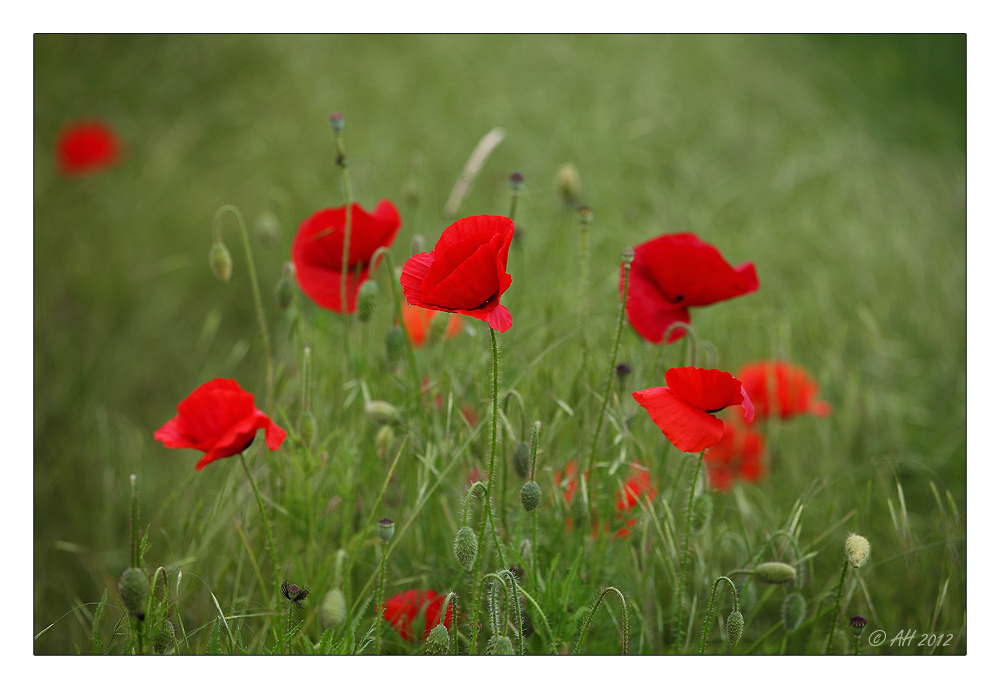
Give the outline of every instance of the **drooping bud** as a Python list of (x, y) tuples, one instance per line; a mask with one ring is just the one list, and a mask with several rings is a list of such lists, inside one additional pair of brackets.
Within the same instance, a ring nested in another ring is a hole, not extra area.
[(212, 271), (218, 278), (224, 282), (228, 282), (231, 276), (233, 261), (226, 245), (219, 240), (212, 245), (209, 258)]
[(522, 479), (527, 478), (530, 468), (530, 462), (531, 446), (529, 442), (521, 441), (516, 444), (513, 451), (512, 458), (513, 466), (518, 476)]
[(535, 481), (527, 481), (522, 487), (520, 494), (520, 498), (522, 505), (526, 511), (530, 512), (536, 508), (540, 502), (541, 496), (541, 492), (539, 484)]
[(446, 655), (450, 641), (448, 630), (444, 625), (439, 623), (431, 631), (428, 636), (424, 652), (428, 655)]
[(870, 543), (865, 537), (852, 533), (848, 537), (845, 543), (845, 549), (846, 557), (853, 567), (858, 568), (862, 567), (867, 562), (870, 552)]
[(804, 620), (806, 612), (806, 600), (799, 592), (793, 592), (784, 599), (781, 610), (784, 627), (787, 633), (794, 632)]
[(462, 567), (468, 571), (471, 571), (474, 565), (478, 549), (477, 537), (471, 527), (463, 526), (457, 532), (453, 548), (456, 559)]
[(728, 617), (726, 622), (727, 636), (728, 641), (731, 647), (735, 647), (741, 639), (744, 628), (744, 619), (741, 613), (734, 609)]
[(149, 596), (149, 583), (146, 573), (140, 568), (129, 568), (124, 571), (118, 583), (119, 591), (122, 602), (128, 613), (141, 621), (144, 620), (146, 603)]
[(316, 421), (314, 416), (310, 410), (303, 410), (300, 415), (298, 421), (298, 431), (304, 447), (311, 447), (314, 438), (316, 433)]
[(153, 641), (153, 649), (155, 653), (163, 654), (175, 640), (175, 631), (172, 622), (168, 619), (164, 619), (159, 632), (155, 637)]
[(281, 230), (281, 225), (280, 220), (274, 212), (268, 210), (263, 212), (255, 218), (254, 227), (254, 232), (260, 239), (269, 244), (273, 244), (278, 240)]
[(565, 163), (558, 168), (556, 175), (556, 184), (561, 200), (567, 205), (572, 205), (576, 203), (579, 197), (581, 184), (578, 170), (574, 164), (570, 163)]
[(390, 369), (395, 369), (400, 362), (404, 351), (405, 344), (403, 332), (399, 326), (392, 326), (387, 330), (385, 341), (387, 363)]
[(330, 629), (335, 628), (344, 622), (347, 616), (347, 609), (345, 596), (339, 588), (335, 588), (330, 590), (323, 599), (320, 610), (321, 616), (321, 621), (325, 629)]
[(772, 584), (784, 584), (794, 581), (796, 577), (796, 571), (794, 567), (786, 563), (780, 562), (766, 562), (758, 565), (754, 570), (754, 576), (759, 580), (765, 583)]
[(370, 321), (373, 316), (377, 302), (378, 289), (375, 281), (369, 278), (362, 282), (357, 293), (357, 307), (356, 312), (358, 317), (361, 322), (366, 323)]
[(511, 639), (507, 636), (493, 636), (487, 644), (487, 655), (515, 655)]
[(364, 408), (365, 414), (374, 422), (381, 425), (398, 424), (402, 419), (402, 415), (398, 408), (388, 402), (377, 400), (373, 400), (365, 403)]
[(377, 532), (380, 539), (386, 544), (391, 539), (394, 534), (395, 528), (395, 524), (393, 520), (388, 518), (379, 519), (377, 526)]

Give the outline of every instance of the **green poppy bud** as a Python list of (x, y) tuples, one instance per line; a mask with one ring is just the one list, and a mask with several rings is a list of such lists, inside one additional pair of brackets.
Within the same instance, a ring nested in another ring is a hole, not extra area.
[(730, 646), (735, 647), (741, 639), (744, 628), (744, 619), (741, 613), (737, 610), (733, 610), (727, 619), (726, 625), (727, 631), (727, 638)]
[(786, 563), (780, 562), (766, 562), (758, 565), (754, 570), (754, 576), (759, 580), (765, 583), (772, 584), (782, 584), (793, 582), (796, 577), (796, 571), (794, 567)]
[(303, 410), (299, 417), (298, 424), (298, 431), (302, 441), (306, 447), (310, 447), (315, 436), (316, 430), (316, 421), (314, 415), (308, 410)]
[(153, 641), (153, 649), (155, 653), (163, 654), (175, 640), (175, 631), (172, 623), (169, 619), (165, 619), (162, 624), (159, 632), (155, 637)]
[(579, 197), (581, 184), (579, 172), (575, 165), (571, 163), (565, 163), (558, 168), (556, 175), (556, 184), (560, 197), (565, 204), (570, 205), (574, 204)]
[(793, 592), (784, 599), (781, 610), (783, 622), (786, 633), (794, 632), (804, 620), (806, 612), (806, 600), (799, 592)]
[(390, 369), (395, 369), (400, 362), (403, 356), (405, 344), (403, 332), (399, 326), (393, 326), (387, 331), (385, 341), (387, 363)]
[(366, 323), (370, 321), (373, 316), (377, 301), (378, 290), (376, 281), (367, 278), (360, 286), (357, 293), (357, 307), (356, 312), (358, 317), (361, 322)]
[(365, 414), (374, 422), (380, 425), (398, 424), (402, 419), (401, 411), (392, 404), (384, 401), (374, 400), (367, 402), (364, 406)]
[(211, 269), (216, 276), (224, 282), (228, 282), (231, 276), (233, 262), (230, 254), (225, 244), (220, 241), (213, 244), (211, 248), (209, 257)]
[(274, 244), (279, 239), (281, 228), (281, 223), (277, 215), (271, 211), (264, 211), (255, 219), (254, 226), (254, 232), (260, 239), (270, 244)]
[(529, 512), (533, 510), (539, 505), (541, 497), (541, 492), (539, 484), (534, 481), (527, 481), (522, 487), (520, 494), (521, 503), (525, 510)]
[(141, 621), (144, 620), (144, 613), (149, 594), (149, 583), (146, 573), (140, 568), (129, 568), (123, 572), (118, 585), (121, 599), (128, 613)]
[(345, 596), (339, 588), (335, 588), (330, 590), (323, 599), (320, 610), (322, 624), (325, 629), (332, 629), (337, 627), (345, 621), (347, 616), (347, 609)]
[(516, 444), (513, 451), (512, 462), (517, 475), (522, 479), (527, 478), (530, 467), (530, 457), (531, 447), (529, 442), (521, 441)]
[(431, 631), (427, 639), (425, 653), (429, 655), (444, 655), (447, 653), (450, 641), (448, 630), (444, 625), (439, 623)]
[(473, 530), (467, 526), (463, 526), (457, 532), (453, 548), (456, 559), (462, 567), (468, 571), (472, 570), (476, 558), (478, 547), (478, 543), (477, 538)]
[(867, 562), (870, 552), (870, 543), (866, 538), (857, 534), (850, 534), (845, 543), (845, 552), (847, 558), (853, 567), (858, 568), (862, 567)]
[(487, 655), (515, 655), (512, 642), (508, 636), (493, 636), (487, 646)]

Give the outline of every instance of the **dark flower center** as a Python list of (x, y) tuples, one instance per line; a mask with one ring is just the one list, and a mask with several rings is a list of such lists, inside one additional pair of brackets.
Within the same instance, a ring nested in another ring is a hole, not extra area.
[(709, 414), (714, 414), (723, 410), (725, 407), (709, 410), (704, 410)]
[(470, 310), (477, 310), (486, 308), (493, 300), (498, 299), (498, 293), (494, 293), (494, 294), (490, 296), (487, 300), (477, 307)]

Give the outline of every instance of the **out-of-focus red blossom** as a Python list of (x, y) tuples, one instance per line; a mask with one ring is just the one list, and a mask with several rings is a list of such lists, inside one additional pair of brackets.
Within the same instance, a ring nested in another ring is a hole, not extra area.
[[(400, 635), (403, 639), (409, 642), (417, 641), (417, 633), (422, 633), (421, 640), (426, 640), (431, 630), (441, 622), (441, 609), (446, 597), (431, 590), (413, 589), (393, 596), (383, 603), (383, 617)], [(449, 603), (444, 622), (445, 627), (450, 630), (453, 616), (453, 604)]]
[(827, 402), (816, 399), (819, 389), (818, 384), (809, 375), (803, 367), (781, 360), (765, 360), (748, 364), (740, 369), (739, 376), (757, 411), (757, 418), (761, 419), (776, 416), (782, 419), (787, 419), (796, 415), (810, 413), (819, 416), (829, 415), (831, 408)]
[(616, 506), (616, 518), (618, 522), (624, 522), (614, 534), (616, 538), (623, 538), (628, 536), (632, 527), (636, 524), (638, 518), (630, 516), (643, 497), (647, 497), (651, 500), (655, 499), (658, 491), (650, 485), (650, 476), (647, 469), (642, 469), (633, 463), (627, 479), (623, 485), (623, 490), (619, 491)]
[[(702, 241), (693, 232), (663, 235), (634, 247), (635, 256), (631, 266), (626, 312), (630, 323), (644, 339), (659, 344), (674, 322), (690, 323), (689, 307), (708, 305), (757, 291), (759, 284), (753, 263), (747, 262), (734, 268), (727, 263), (716, 248)], [(685, 333), (684, 328), (673, 328), (666, 340), (671, 343), (683, 337)], [(620, 296), (624, 288), (624, 261), (620, 273)]]
[[(437, 311), (421, 308), (404, 303), (402, 307), (403, 325), (413, 347), (418, 348), (424, 346), (429, 337), (431, 323), (438, 314)], [(458, 335), (462, 331), (461, 317), (453, 313), (449, 318), (444, 335), (444, 339), (450, 339)]]
[(732, 421), (724, 420), (723, 437), (720, 442), (706, 451), (704, 458), (710, 488), (721, 491), (727, 491), (731, 489), (734, 479), (739, 478), (748, 482), (755, 483), (761, 480), (766, 472), (763, 461), (764, 441), (761, 436), (740, 421)]
[[(341, 293), (341, 278), (343, 270), (343, 249), (347, 214), (345, 206), (317, 211), (302, 223), (293, 241), (292, 254), (296, 279), (303, 292), (319, 306), (342, 314)], [(371, 257), (378, 248), (391, 246), (401, 223), (398, 211), (389, 200), (381, 200), (370, 215), (357, 202), (351, 205), (351, 231), (347, 271), (347, 312), (355, 313), (358, 287), (369, 277)]]
[(206, 453), (196, 465), (196, 470), (200, 471), (211, 462), (240, 453), (253, 441), (259, 429), (264, 429), (266, 446), (272, 451), (278, 450), (286, 436), (286, 432), (278, 426), (266, 415), (255, 407), (253, 395), (243, 390), (235, 380), (217, 378), (198, 387), (177, 406), (179, 414), (154, 433), (154, 438), (169, 448), (190, 448)]
[(742, 407), (744, 420), (749, 423), (754, 417), (754, 406), (739, 380), (727, 372), (691, 367), (670, 368), (665, 375), (667, 387), (658, 387), (634, 392), (633, 397), (643, 407), (670, 442), (683, 452), (698, 452), (716, 444), (723, 438), (723, 422), (713, 415), (729, 406), (738, 405)]
[(461, 408), (460, 412), (470, 427), (475, 427), (478, 422), (478, 416), (474, 408), (470, 405), (465, 405)]
[(56, 157), (59, 170), (63, 175), (72, 177), (86, 175), (106, 169), (118, 163), (121, 149), (121, 144), (117, 135), (108, 123), (94, 120), (77, 122), (67, 125), (59, 134), (56, 146)]
[[(657, 494), (656, 489), (650, 486), (650, 479), (648, 471), (633, 464), (622, 489), (617, 494), (616, 509), (614, 522), (616, 527), (614, 538), (622, 538), (627, 536), (638, 519), (630, 515), (645, 495), (654, 500)], [(557, 488), (561, 491), (567, 506), (571, 504), (579, 484), (579, 472), (575, 460), (570, 460), (563, 469), (557, 471), (554, 478)], [(600, 525), (595, 515), (591, 523), (591, 539), (596, 539), (601, 528), (606, 533), (611, 529), (607, 520)], [(566, 532), (572, 531), (573, 517), (567, 517), (565, 522)]]
[(515, 226), (509, 217), (482, 215), (460, 219), (444, 230), (432, 252), (416, 254), (406, 261), (402, 271), (401, 282), (407, 301), (410, 305), (436, 310), (467, 315), (487, 322), (491, 327), (503, 333), (512, 326), (512, 317), (507, 309), (499, 304), (500, 297), (511, 285), (512, 278), (506, 271), (509, 250)]

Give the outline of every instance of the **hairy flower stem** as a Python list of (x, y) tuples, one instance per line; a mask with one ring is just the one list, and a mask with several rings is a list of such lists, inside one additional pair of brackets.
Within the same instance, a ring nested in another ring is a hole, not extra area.
[(616, 365), (625, 315), (628, 292), (630, 268), (634, 255), (634, 250), (627, 249), (623, 251), (624, 267), (624, 273), (621, 305), (616, 337), (614, 346), (612, 350), (610, 365), (602, 400), (602, 405), (600, 413), (597, 418), (586, 470), (582, 475), (582, 480), (584, 488), (584, 504), (587, 514), (590, 515), (590, 486), (587, 478), (591, 471), (595, 460), (596, 449), (610, 393), (612, 382), (614, 378)]
[(388, 547), (386, 543), (382, 543), (382, 552), (378, 593), (377, 600), (377, 606), (375, 612), (376, 635), (375, 640), (375, 655), (380, 655), (381, 643), (381, 621), (382, 617), (386, 567), (388, 551)]
[(134, 473), (130, 475), (131, 497), (131, 524), (130, 559), (130, 567), (134, 569), (139, 567), (141, 556), (140, 550), (139, 523), (139, 507), (137, 477)]
[(493, 405), (491, 446), (487, 485), (484, 502), (485, 516), (481, 521), (478, 537), (479, 546), (473, 572), (476, 582), (474, 589), (472, 631), (472, 640), (470, 654), (474, 655), (477, 653), (479, 606), (482, 582), (478, 574), (480, 562), (483, 550), (483, 538), (487, 521), (489, 522), (498, 556), (502, 565), (506, 569), (507, 565), (494, 523), (491, 503), (494, 475), (494, 469), (496, 453), (497, 427), (499, 412), (499, 349), (495, 330), (489, 326), (491, 338), (493, 357)]
[(263, 499), (253, 478), (242, 451), (239, 455), (241, 462), (255, 496), (265, 529), (268, 541), (269, 552), (273, 567), (274, 583), (274, 589), (273, 594), (277, 600), (277, 594), (280, 584), (280, 570), (276, 556), (276, 551), (270, 523), (267, 517)]
[(845, 558), (837, 591), (836, 601), (833, 610), (829, 633), (827, 639), (823, 654), (825, 655), (829, 654), (832, 643), (840, 608), (841, 601), (846, 575), (850, 561)]
[(689, 550), (693, 519), (695, 492), (705, 452), (703, 449), (696, 463), (696, 470), (691, 485), (689, 496), (681, 570), (679, 574), (676, 597), (677, 613), (677, 622), (675, 644), (676, 654), (681, 654), (683, 633), (683, 600), (689, 557)]
[(254, 261), (245, 224), (241, 214), (235, 206), (226, 204), (217, 210), (213, 223), (213, 235), (217, 243), (221, 243), (221, 219), (227, 211), (235, 217), (239, 227), (248, 265), (249, 274), (256, 307), (257, 318), (262, 334), (266, 351), (266, 367), (267, 386), (266, 395), (268, 416), (273, 415), (274, 365), (270, 339), (263, 309), (263, 304), (257, 278)]
[(713, 588), (712, 597), (707, 612), (703, 628), (701, 643), (699, 653), (704, 656), (706, 647), (708, 631), (712, 615), (714, 611), (719, 583), (724, 581), (728, 583), (732, 589), (734, 604), (734, 610), (739, 612), (739, 603), (737, 590), (732, 580), (725, 576), (721, 576), (716, 579)]
[(349, 267), (349, 253), (352, 223), (352, 190), (346, 160), (345, 150), (341, 131), (335, 131), (335, 139), (337, 150), (337, 165), (341, 169), (345, 202), (345, 231), (342, 252), (341, 275), (341, 302), (342, 314), (349, 319), (347, 292), (347, 275)]
[(629, 619), (625, 597), (619, 589), (613, 586), (606, 586), (602, 590), (592, 606), (588, 615), (585, 620), (576, 644), (572, 652), (573, 656), (579, 654), (583, 642), (593, 618), (602, 601), (607, 594), (612, 591), (617, 594), (620, 600), (622, 609), (622, 655), (628, 655), (630, 632)]
[[(537, 568), (537, 509), (532, 510), (532, 531), (531, 570), (537, 586), (540, 578)], [(541, 421), (536, 421), (533, 428), (531, 444), (530, 465), (530, 480), (535, 480), (536, 464), (537, 451), (541, 425)]]
[(393, 303), (395, 304), (396, 316), (402, 332), (407, 354), (407, 361), (412, 380), (414, 400), (417, 408), (422, 408), (420, 397), (421, 385), (415, 355), (409, 335), (405, 327), (403, 327), (402, 300), (398, 292), (398, 287), (392, 254), (388, 247), (381, 247), (373, 253), (370, 264), (377, 266), (378, 257), (385, 256), (387, 269), (389, 273), (389, 280)]

